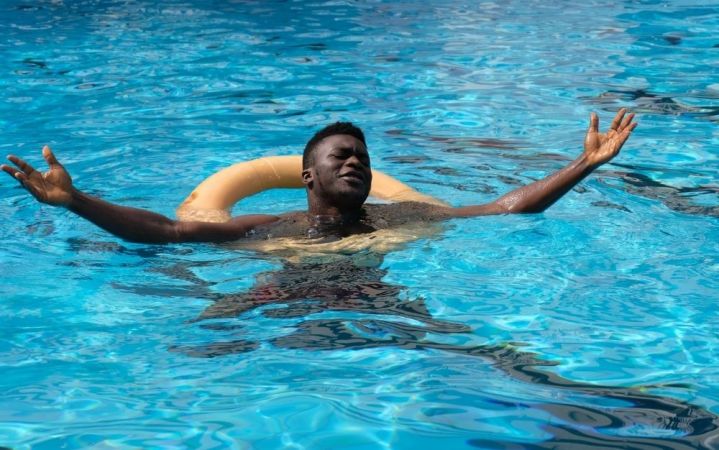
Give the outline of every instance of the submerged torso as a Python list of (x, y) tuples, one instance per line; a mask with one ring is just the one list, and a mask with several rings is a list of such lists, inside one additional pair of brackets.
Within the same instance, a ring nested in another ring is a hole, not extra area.
[(246, 237), (231, 244), (233, 247), (273, 254), (292, 259), (320, 258), (325, 260), (333, 255), (355, 254), (360, 252), (382, 255), (408, 242), (438, 233), (440, 228), (437, 223), (450, 217), (445, 209), (424, 203), (411, 202), (388, 204), (365, 204), (358, 220), (352, 223), (339, 223), (320, 217), (314, 217), (305, 212), (295, 212), (282, 215), (278, 221), (254, 228)]

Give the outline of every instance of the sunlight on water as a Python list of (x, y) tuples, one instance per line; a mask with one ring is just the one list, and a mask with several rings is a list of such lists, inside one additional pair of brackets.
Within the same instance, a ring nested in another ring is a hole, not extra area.
[[(590, 111), (598, 111), (603, 127), (622, 105), (637, 112), (640, 125), (621, 153), (543, 215), (491, 217), (449, 222), (443, 229), (384, 255), (358, 251), (327, 264), (284, 261), (228, 246), (127, 244), (62, 210), (39, 206), (7, 177), (0, 181), (0, 265), (3, 275), (0, 297), (0, 447), (23, 448), (481, 448), (719, 448), (717, 307), (719, 284), (718, 86), (716, 80), (718, 5), (687, 1), (554, 4), (543, 2), (181, 2), (78, 0), (30, 2), (11, 0), (0, 5), (1, 149), (41, 165), (40, 147), (49, 143), (81, 189), (109, 200), (170, 215), (198, 182), (231, 163), (269, 155), (299, 154), (313, 132), (333, 120), (351, 120), (364, 128), (375, 167), (457, 206), (485, 202), (561, 167), (579, 154)], [(303, 192), (274, 191), (242, 201), (234, 213), (275, 213), (306, 208)]]

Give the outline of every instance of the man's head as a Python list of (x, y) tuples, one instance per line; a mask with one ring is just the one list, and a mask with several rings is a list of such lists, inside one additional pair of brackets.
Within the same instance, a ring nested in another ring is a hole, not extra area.
[(350, 122), (336, 122), (325, 127), (317, 132), (313, 136), (307, 143), (303, 152), (302, 167), (303, 170), (307, 169), (314, 164), (314, 157), (318, 144), (325, 138), (333, 135), (342, 134), (352, 136), (359, 140), (366, 146), (365, 138), (362, 130)]
[(324, 214), (335, 210), (344, 213), (359, 209), (366, 199), (370, 191), (372, 176), (370, 168), (370, 161), (363, 132), (359, 128), (348, 122), (337, 122), (326, 127), (315, 134), (306, 145), (303, 155), (303, 181), (307, 187), (310, 210), (319, 214)]

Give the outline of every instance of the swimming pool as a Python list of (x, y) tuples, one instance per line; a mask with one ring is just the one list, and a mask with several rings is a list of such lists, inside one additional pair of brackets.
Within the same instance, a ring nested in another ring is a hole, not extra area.
[[(380, 257), (360, 252), (306, 275), (308, 269), (226, 246), (198, 245), (151, 246), (125, 243), (64, 211), (39, 206), (6, 178), (0, 181), (0, 268), (0, 445), (12, 448), (435, 448), (576, 448), (581, 445), (653, 448), (719, 448), (718, 403), (719, 202), (717, 196), (719, 5), (696, 2), (549, 3), (543, 2), (233, 2), (67, 1), (34, 3), (11, 0), (0, 4), (1, 149), (39, 163), (41, 145), (51, 145), (81, 188), (109, 200), (170, 215), (195, 184), (227, 164), (261, 156), (299, 153), (312, 132), (333, 120), (352, 120), (365, 129), (374, 165), (425, 192), (458, 205), (483, 202), (560, 167), (580, 152), (589, 111), (597, 111), (604, 126), (621, 105), (637, 111), (640, 125), (619, 156), (542, 215), (481, 218), (450, 222), (444, 230)], [(194, 321), (210, 304), (240, 300), (256, 286), (273, 283), (281, 287), (312, 282), (353, 298), (352, 308), (304, 299), (253, 308), (226, 319)], [(305, 208), (303, 192), (273, 191), (245, 200), (234, 211), (268, 213)]]

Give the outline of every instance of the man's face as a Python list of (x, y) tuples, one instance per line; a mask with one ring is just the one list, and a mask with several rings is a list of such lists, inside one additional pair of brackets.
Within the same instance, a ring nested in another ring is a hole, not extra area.
[(329, 136), (318, 143), (314, 156), (314, 163), (311, 169), (312, 176), (311, 187), (315, 194), (328, 201), (334, 206), (341, 208), (352, 208), (361, 206), (369, 195), (372, 178), (369, 155), (365, 145), (355, 137), (343, 134)]

